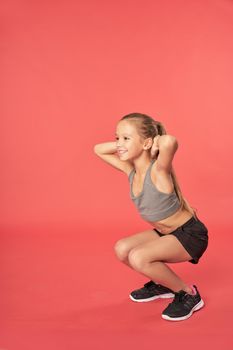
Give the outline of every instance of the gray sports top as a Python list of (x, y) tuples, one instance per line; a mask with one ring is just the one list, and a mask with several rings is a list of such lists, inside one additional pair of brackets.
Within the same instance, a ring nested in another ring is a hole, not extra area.
[(158, 221), (166, 218), (175, 213), (179, 209), (180, 205), (179, 199), (176, 194), (175, 189), (170, 194), (159, 191), (155, 186), (151, 179), (151, 168), (155, 160), (153, 159), (146, 173), (143, 185), (142, 192), (138, 196), (134, 196), (132, 189), (133, 178), (136, 171), (133, 168), (128, 177), (130, 184), (130, 196), (132, 200), (137, 208), (142, 218), (147, 221)]

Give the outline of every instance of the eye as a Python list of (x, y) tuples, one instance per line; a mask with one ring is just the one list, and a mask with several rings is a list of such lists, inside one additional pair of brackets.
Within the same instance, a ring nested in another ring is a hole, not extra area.
[[(128, 137), (124, 137), (124, 139), (130, 139)], [(115, 137), (116, 140), (120, 139), (118, 138), (120, 137)]]

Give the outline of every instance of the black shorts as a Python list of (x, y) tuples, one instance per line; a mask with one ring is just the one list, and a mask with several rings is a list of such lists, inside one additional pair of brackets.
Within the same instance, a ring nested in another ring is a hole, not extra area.
[[(185, 223), (170, 233), (177, 237), (177, 238), (192, 258), (192, 259), (188, 261), (194, 264), (197, 264), (200, 258), (203, 254), (207, 248), (208, 244), (208, 230), (204, 224), (197, 218), (197, 221), (194, 216)], [(160, 236), (164, 236), (167, 234), (163, 234), (154, 228), (154, 229)]]

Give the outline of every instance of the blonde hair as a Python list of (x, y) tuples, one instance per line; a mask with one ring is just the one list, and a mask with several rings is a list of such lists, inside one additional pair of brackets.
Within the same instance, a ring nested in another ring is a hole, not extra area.
[[(151, 138), (153, 139), (155, 136), (167, 134), (166, 130), (164, 126), (161, 122), (155, 120), (149, 116), (145, 114), (137, 113), (131, 113), (122, 117), (120, 120), (130, 120), (135, 124), (137, 131), (139, 135), (142, 139)], [(183, 195), (180, 188), (175, 172), (172, 165), (171, 171), (171, 175), (174, 185), (174, 189), (179, 199), (181, 206), (181, 210), (185, 209), (193, 215), (196, 220), (198, 220), (197, 215), (197, 209), (190, 206), (190, 205), (186, 199)], [(150, 149), (147, 151), (150, 152)]]

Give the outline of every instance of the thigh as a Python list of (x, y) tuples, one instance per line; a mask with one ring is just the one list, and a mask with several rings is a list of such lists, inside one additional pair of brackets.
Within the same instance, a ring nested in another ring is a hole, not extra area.
[(121, 238), (121, 239), (116, 242), (116, 245), (120, 245), (125, 247), (125, 249), (129, 251), (137, 246), (138, 246), (145, 243), (158, 240), (160, 237), (153, 229), (151, 230), (146, 230), (142, 232), (137, 233), (133, 235)]
[(167, 235), (158, 238), (160, 239), (153, 241), (147, 242), (138, 246), (130, 252), (130, 256), (133, 260), (136, 257), (145, 263), (149, 263), (157, 261), (172, 263), (188, 261), (192, 258), (177, 238), (173, 235)]

